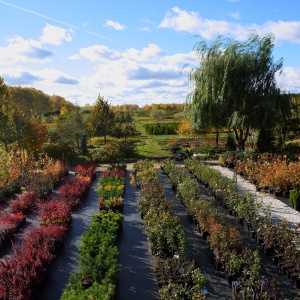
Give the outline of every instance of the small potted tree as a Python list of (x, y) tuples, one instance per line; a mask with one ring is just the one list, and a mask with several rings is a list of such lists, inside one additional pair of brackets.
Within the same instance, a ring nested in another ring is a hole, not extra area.
[(300, 210), (300, 190), (299, 188), (295, 188), (290, 191), (290, 193), (289, 198), (292, 204), (294, 209), (296, 210)]

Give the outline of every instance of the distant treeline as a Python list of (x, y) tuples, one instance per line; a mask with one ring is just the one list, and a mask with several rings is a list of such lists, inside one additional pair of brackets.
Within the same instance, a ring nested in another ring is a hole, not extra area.
[(23, 111), (30, 111), (34, 115), (56, 115), (63, 106), (71, 110), (74, 106), (73, 104), (62, 97), (57, 95), (53, 95), (51, 96), (41, 91), (34, 88), (15, 86), (17, 87), (10, 87), (10, 101), (11, 101), (18, 105), (18, 108)]
[(154, 123), (148, 123), (144, 124), (145, 129), (148, 134), (155, 135), (171, 135), (176, 134), (177, 129), (178, 131), (179, 122), (175, 122), (165, 123), (167, 122), (161, 123), (156, 122)]

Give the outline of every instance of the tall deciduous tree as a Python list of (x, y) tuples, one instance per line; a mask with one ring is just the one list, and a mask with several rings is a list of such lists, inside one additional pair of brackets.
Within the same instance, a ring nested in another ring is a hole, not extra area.
[(239, 42), (219, 36), (209, 46), (205, 41), (201, 41), (195, 45), (196, 52), (200, 61), (200, 66), (192, 70), (189, 75), (190, 82), (194, 87), (193, 92), (189, 94), (188, 101), (191, 105), (191, 118), (192, 124), (196, 129), (219, 128), (223, 127), (227, 124), (234, 132), (239, 149), (244, 149), (245, 143), (248, 137), (250, 128), (260, 128), (264, 127), (271, 128), (276, 120), (276, 114), (280, 112), (288, 107), (288, 102), (283, 103), (280, 90), (277, 86), (275, 74), (281, 71), (282, 65), (282, 58), (275, 63), (272, 54), (274, 43), (274, 36), (270, 33), (261, 39), (256, 33), (252, 33), (245, 42)]
[(13, 121), (13, 115), (15, 110), (15, 106), (12, 102), (10, 98), (11, 98), (11, 89), (9, 86), (5, 85), (3, 78), (0, 77), (0, 140), (4, 145), (6, 151), (8, 152), (9, 150), (9, 144), (13, 142), (14, 141), (15, 131)]
[(109, 102), (99, 95), (97, 100), (94, 106), (91, 117), (89, 123), (89, 130), (93, 135), (98, 136), (104, 136), (104, 142), (106, 145), (106, 139), (107, 135), (111, 132), (114, 125), (114, 113), (111, 109), (109, 104), (107, 103)]
[(47, 127), (43, 124), (37, 119), (33, 117), (26, 125), (24, 129), (23, 138), (23, 146), (25, 150), (30, 153), (36, 153), (40, 151), (48, 140), (49, 138)]
[(65, 112), (64, 116), (59, 122), (57, 128), (57, 135), (59, 139), (62, 144), (65, 143), (69, 145), (72, 149), (74, 153), (78, 153), (81, 149), (81, 144), (82, 138), (86, 131), (85, 129), (85, 125), (81, 116), (79, 108), (76, 108), (72, 110), (74, 111), (69, 112)]

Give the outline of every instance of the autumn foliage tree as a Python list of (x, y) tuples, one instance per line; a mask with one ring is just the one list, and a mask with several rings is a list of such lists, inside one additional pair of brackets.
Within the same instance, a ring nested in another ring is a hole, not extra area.
[(188, 117), (182, 119), (178, 127), (177, 134), (181, 136), (185, 136), (195, 134), (195, 130), (191, 125), (190, 118)]
[(11, 90), (9, 86), (5, 85), (3, 78), (0, 77), (0, 140), (4, 145), (4, 146), (7, 152), (8, 150), (9, 144), (13, 142), (14, 138), (13, 118), (13, 114), (15, 110), (15, 108), (13, 104), (10, 100), (11, 94)]
[(48, 140), (49, 136), (48, 137), (48, 132), (46, 126), (43, 124), (37, 119), (31, 119), (26, 125), (24, 130), (23, 141), (23, 146), (25, 150), (29, 153), (35, 153), (40, 151)]

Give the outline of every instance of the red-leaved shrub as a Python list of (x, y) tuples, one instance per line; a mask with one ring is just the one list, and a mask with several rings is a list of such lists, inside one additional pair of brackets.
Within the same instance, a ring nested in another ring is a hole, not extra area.
[(26, 231), (22, 239), (22, 245), (13, 245), (13, 253), (0, 260), (0, 300), (9, 300), (13, 299), (24, 300), (30, 299), (33, 287), (37, 284), (41, 282), (45, 273), (47, 267), (51, 262), (55, 256), (55, 251), (62, 241), (67, 227), (64, 226), (51, 225), (53, 226), (43, 226)]
[(57, 225), (70, 223), (71, 219), (72, 219), (71, 212), (71, 207), (67, 201), (65, 199), (61, 198), (57, 198), (49, 202), (40, 203), (39, 208), (39, 214), (41, 218), (40, 224), (42, 225), (57, 224)]
[(34, 206), (38, 204), (39, 198), (36, 192), (32, 191), (28, 191), (18, 195), (16, 199), (10, 200), (9, 203), (8, 203), (13, 213), (14, 212), (24, 212), (29, 209), (33, 208)]
[(0, 214), (0, 244), (4, 241), (11, 237), (12, 235), (15, 231), (25, 219), (26, 218), (24, 214), (22, 213), (11, 214), (5, 211), (1, 211)]

